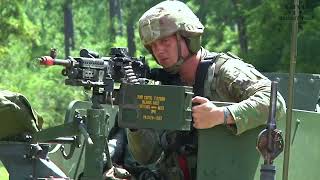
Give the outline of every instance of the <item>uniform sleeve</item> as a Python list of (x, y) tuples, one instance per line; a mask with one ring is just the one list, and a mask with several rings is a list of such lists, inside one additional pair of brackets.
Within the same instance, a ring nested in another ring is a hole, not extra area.
[[(216, 88), (216, 93), (221, 97), (226, 100), (236, 102), (236, 103), (227, 107), (231, 113), (235, 121), (235, 126), (230, 126), (235, 132), (238, 135), (242, 133), (247, 130), (254, 128), (266, 123), (268, 118), (269, 113), (269, 109), (271, 86), (271, 81), (259, 72), (251, 65), (243, 62), (243, 61), (235, 59), (230, 59), (224, 63), (218, 73), (217, 81), (215, 86)], [(277, 98), (276, 119), (281, 120), (285, 119), (285, 108), (286, 110), (285, 102), (283, 98), (278, 91)]]
[(128, 147), (131, 154), (136, 161), (143, 165), (148, 165), (153, 163), (157, 161), (160, 157), (162, 153), (162, 149), (160, 143), (160, 139), (159, 134), (157, 131), (150, 129), (142, 129), (134, 131), (127, 130)]

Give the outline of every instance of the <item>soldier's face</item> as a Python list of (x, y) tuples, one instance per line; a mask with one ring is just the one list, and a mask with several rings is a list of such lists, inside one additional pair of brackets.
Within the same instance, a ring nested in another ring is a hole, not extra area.
[(151, 49), (153, 53), (159, 64), (165, 68), (171, 67), (173, 65), (177, 62), (178, 58), (177, 42), (176, 35), (172, 35), (155, 41), (152, 43), (151, 44)]

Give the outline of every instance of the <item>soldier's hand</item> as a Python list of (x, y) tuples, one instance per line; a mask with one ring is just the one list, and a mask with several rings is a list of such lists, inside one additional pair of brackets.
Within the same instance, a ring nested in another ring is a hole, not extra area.
[(223, 124), (224, 117), (223, 108), (219, 107), (218, 107), (211, 102), (206, 98), (198, 96), (197, 96), (192, 99), (192, 103), (199, 104), (193, 107), (192, 106), (192, 110), (193, 122), (194, 122), (193, 126), (198, 129), (202, 129), (211, 128), (217, 125), (222, 124)]
[(104, 173), (104, 179), (107, 180), (127, 180), (131, 179), (131, 174), (126, 170), (122, 168), (118, 167), (116, 167), (112, 166), (112, 168), (108, 170), (108, 171)]

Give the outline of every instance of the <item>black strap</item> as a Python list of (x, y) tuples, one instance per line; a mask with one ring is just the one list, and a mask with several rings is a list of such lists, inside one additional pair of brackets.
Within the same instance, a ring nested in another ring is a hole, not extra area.
[(204, 81), (206, 77), (209, 66), (213, 64), (213, 61), (211, 60), (202, 60), (204, 61), (200, 61), (198, 67), (197, 67), (195, 83), (193, 87), (194, 91), (194, 95), (197, 96), (203, 96), (204, 94)]
[(204, 58), (205, 59), (200, 61), (198, 67), (197, 67), (195, 83), (193, 87), (194, 91), (194, 95), (197, 96), (204, 96), (204, 82), (207, 75), (208, 70), (209, 66), (213, 64), (216, 60), (219, 55), (220, 54), (214, 53), (210, 53)]

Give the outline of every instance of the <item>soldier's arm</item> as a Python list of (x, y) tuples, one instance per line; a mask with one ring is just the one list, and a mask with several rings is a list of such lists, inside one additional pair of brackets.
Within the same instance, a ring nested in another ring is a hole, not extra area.
[(151, 164), (155, 162), (160, 158), (162, 151), (162, 149), (160, 143), (160, 139), (159, 134), (157, 131), (150, 129), (141, 129), (133, 131), (132, 131), (128, 129), (127, 132), (128, 144), (129, 150), (135, 160), (139, 162), (140, 164), (145, 165)]
[[(264, 76), (254, 68), (254, 67), (239, 60), (231, 59), (226, 62), (221, 68), (218, 74), (216, 86), (216, 92), (221, 96), (228, 100), (232, 100), (238, 103), (231, 105), (229, 105), (228, 108), (235, 123), (235, 125), (231, 126), (235, 130), (236, 134), (240, 134), (245, 131), (259, 126), (266, 123), (268, 118), (269, 110), (270, 97), (271, 85), (271, 81)], [(285, 117), (285, 102), (283, 98), (279, 92), (277, 98), (277, 120), (284, 119)]]

